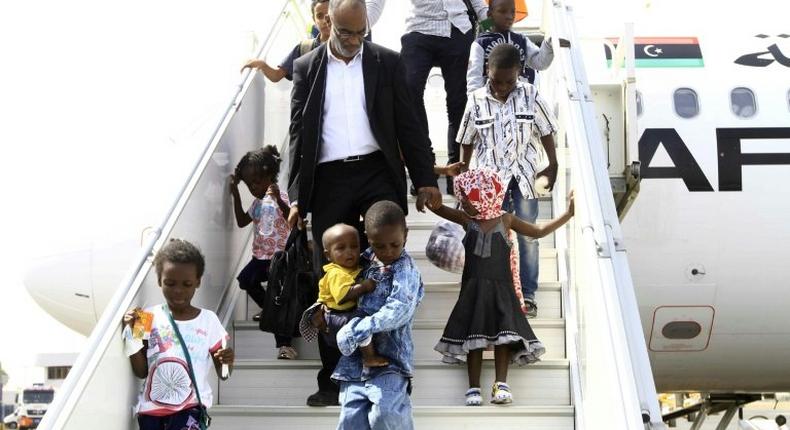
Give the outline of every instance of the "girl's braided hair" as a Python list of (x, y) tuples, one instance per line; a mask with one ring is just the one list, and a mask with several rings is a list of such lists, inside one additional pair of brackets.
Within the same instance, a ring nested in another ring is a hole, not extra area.
[(237, 178), (241, 178), (242, 173), (246, 168), (251, 168), (254, 177), (261, 178), (269, 178), (274, 182), (276, 182), (279, 174), (281, 158), (277, 148), (272, 145), (268, 145), (263, 148), (247, 152), (239, 162), (235, 169), (234, 173)]

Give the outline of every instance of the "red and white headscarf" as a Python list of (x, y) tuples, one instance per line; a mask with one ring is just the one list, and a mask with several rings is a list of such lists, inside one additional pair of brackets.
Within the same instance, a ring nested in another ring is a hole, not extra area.
[(455, 195), (460, 197), (464, 196), (479, 213), (472, 218), (479, 220), (486, 220), (498, 217), (503, 214), (502, 207), (505, 195), (505, 188), (501, 183), (499, 176), (495, 171), (488, 169), (473, 169), (456, 176), (454, 180), (454, 187)]

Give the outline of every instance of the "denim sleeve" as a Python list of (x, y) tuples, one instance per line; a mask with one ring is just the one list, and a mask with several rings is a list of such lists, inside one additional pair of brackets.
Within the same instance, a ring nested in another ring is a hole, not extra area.
[(365, 318), (352, 320), (339, 331), (336, 337), (339, 348), (342, 354), (349, 355), (353, 353), (361, 342), (376, 333), (391, 331), (407, 324), (411, 321), (419, 301), (418, 293), (420, 282), (420, 277), (418, 272), (414, 270), (398, 270), (393, 273), (392, 289), (383, 306), (376, 312)]

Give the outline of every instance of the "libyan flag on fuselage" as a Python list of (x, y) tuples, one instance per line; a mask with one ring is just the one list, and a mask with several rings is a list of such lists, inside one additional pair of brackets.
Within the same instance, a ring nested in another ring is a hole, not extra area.
[[(638, 37), (634, 39), (635, 59), (636, 67), (654, 68), (675, 67), (704, 67), (703, 57), (697, 37)], [(604, 48), (608, 67), (612, 67), (612, 52), (610, 46), (605, 44)], [(607, 38), (616, 48), (619, 43), (619, 38)]]

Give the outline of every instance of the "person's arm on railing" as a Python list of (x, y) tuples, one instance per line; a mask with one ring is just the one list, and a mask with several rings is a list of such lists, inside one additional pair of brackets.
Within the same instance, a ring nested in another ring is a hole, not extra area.
[(239, 178), (232, 174), (230, 176), (230, 191), (232, 198), (235, 217), (238, 227), (243, 228), (252, 222), (252, 219), (249, 214), (245, 212), (241, 205), (241, 200), (238, 186)]
[(242, 73), (246, 68), (251, 68), (259, 70), (263, 73), (266, 78), (275, 83), (279, 82), (282, 79), (287, 76), (287, 70), (281, 67), (275, 68), (271, 67), (263, 60), (258, 59), (250, 60), (241, 68)]
[(564, 214), (546, 223), (538, 224), (534, 224), (524, 221), (512, 214), (507, 213), (503, 215), (503, 221), (506, 227), (520, 234), (535, 238), (541, 238), (551, 233), (563, 225), (571, 219), (574, 213), (575, 207), (573, 192), (569, 196), (569, 204), (568, 208)]

